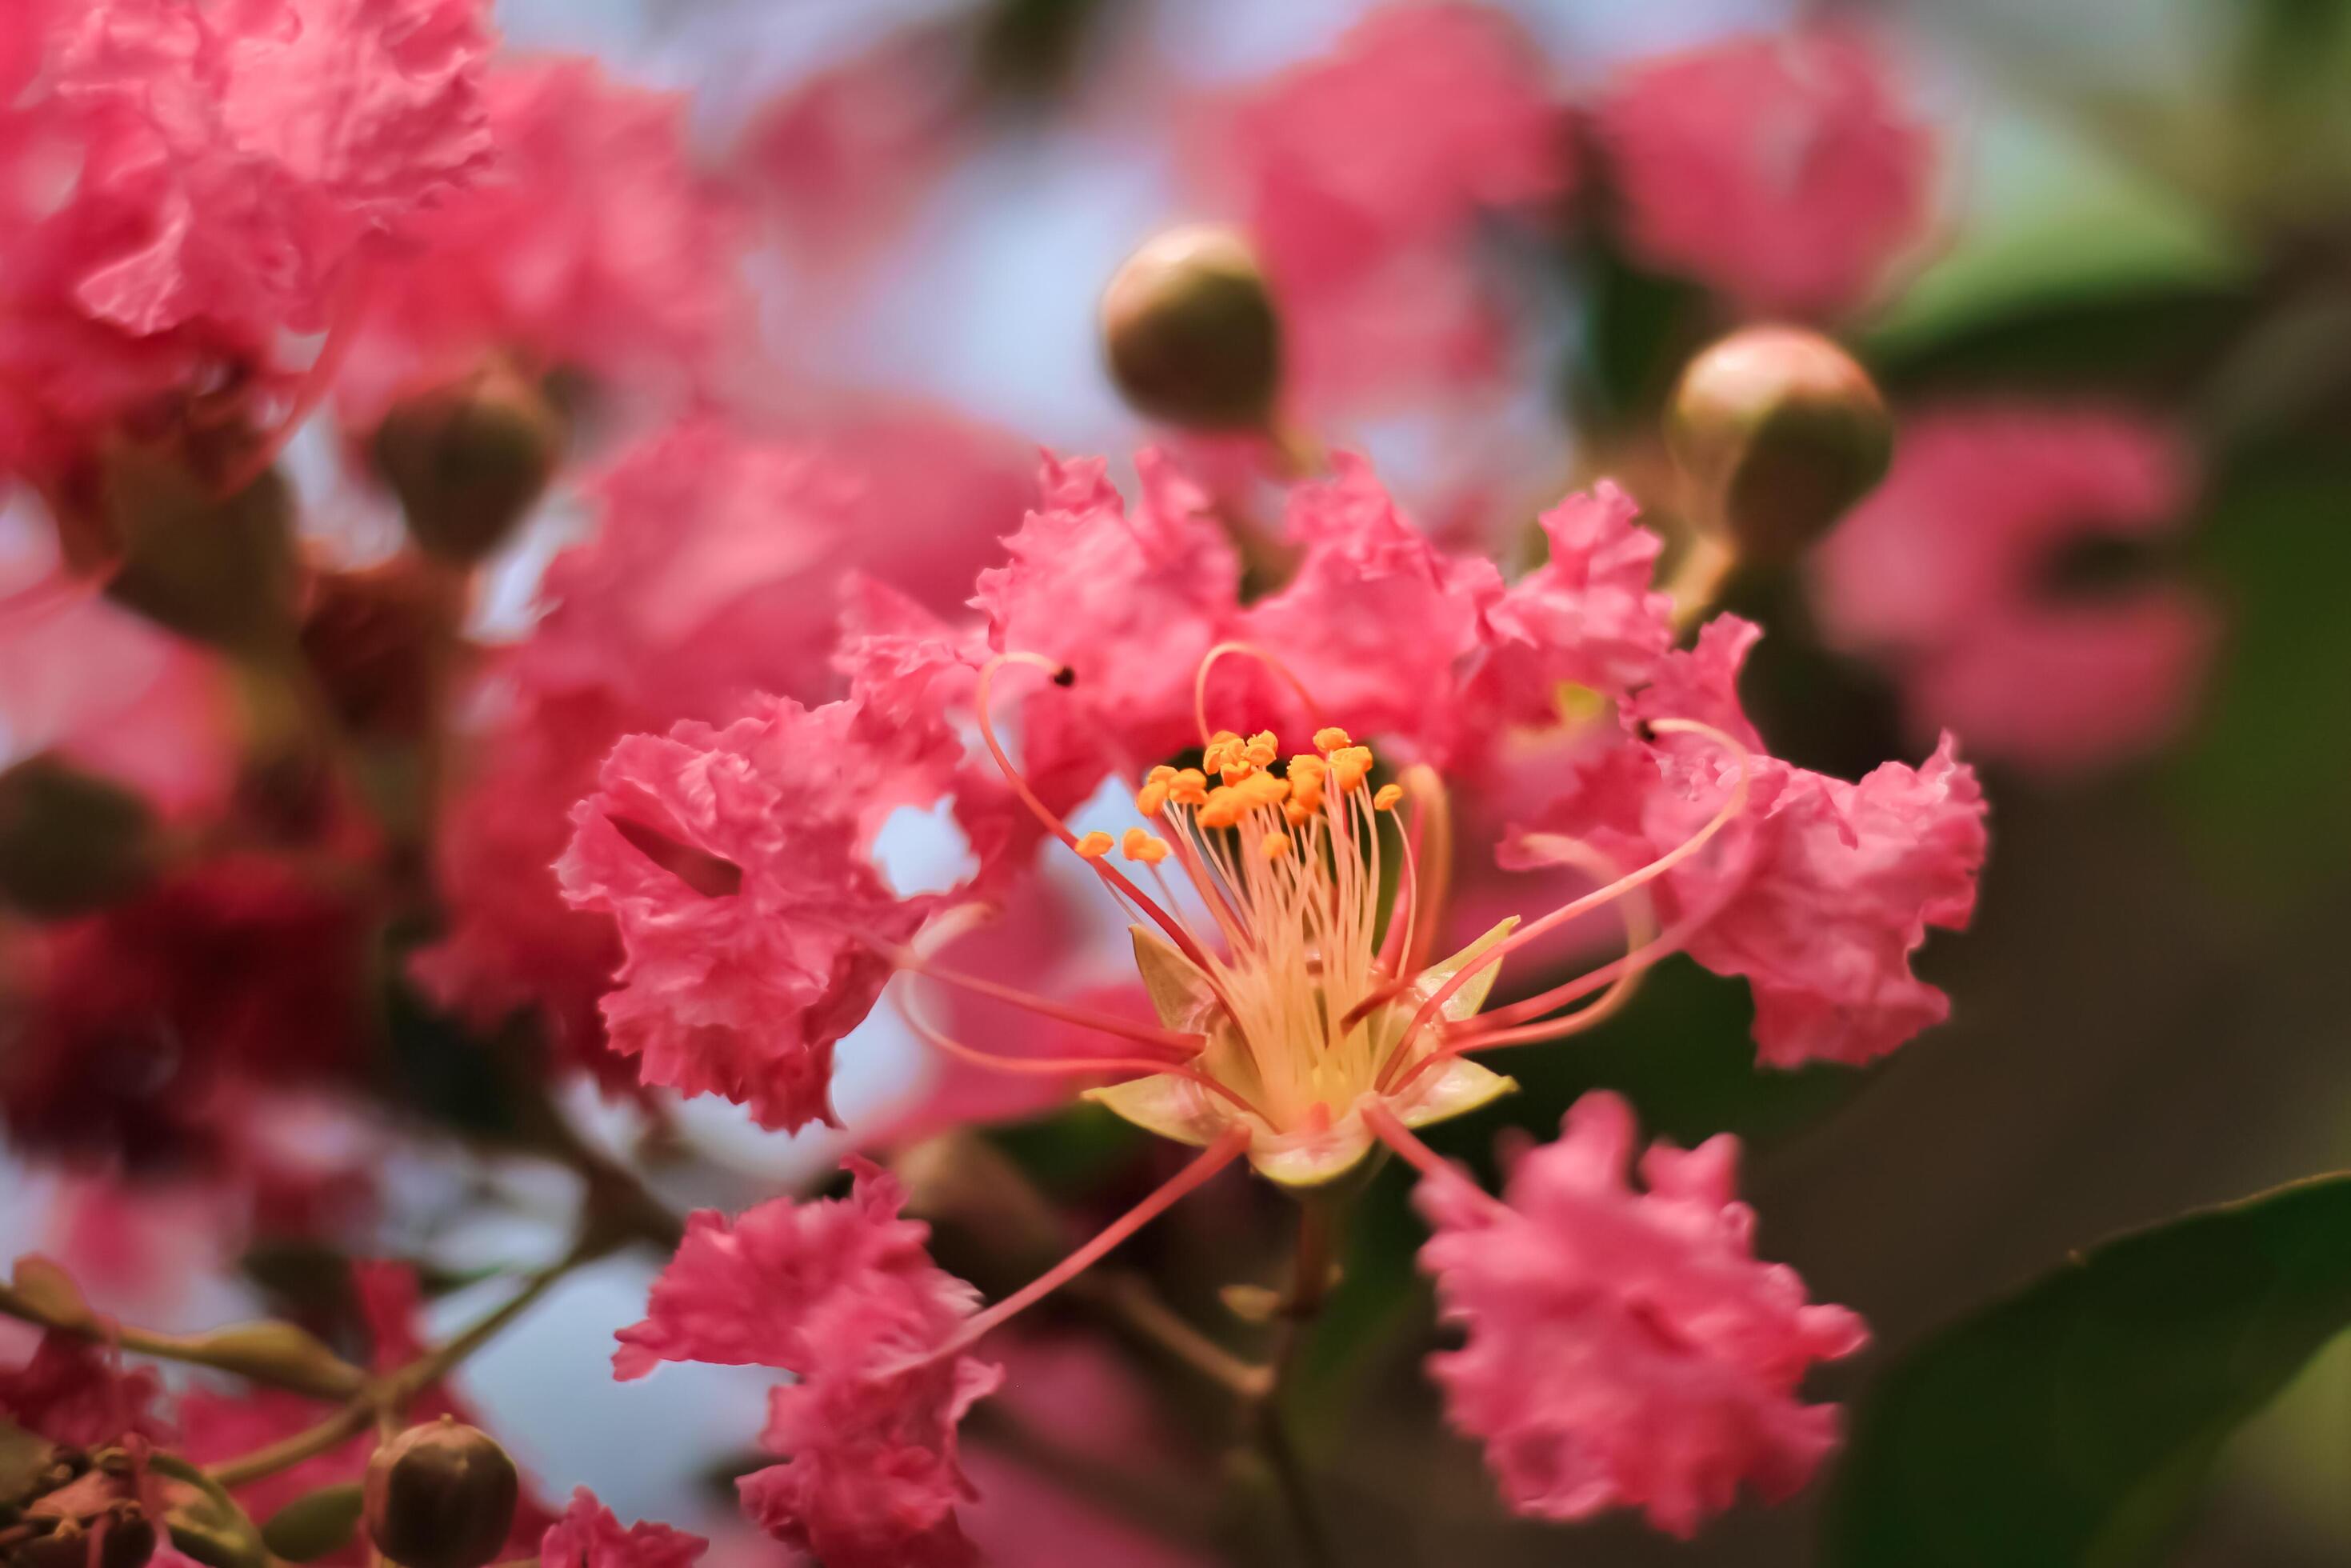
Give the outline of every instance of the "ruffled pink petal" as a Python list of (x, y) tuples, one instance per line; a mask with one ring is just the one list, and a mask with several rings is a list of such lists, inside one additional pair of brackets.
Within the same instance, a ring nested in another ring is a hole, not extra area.
[[(1763, 1061), (1786, 1068), (1816, 1059), (1858, 1065), (1886, 1053), (1948, 1015), (1948, 998), (1913, 975), (1909, 961), (1931, 926), (1961, 927), (1970, 915), (1987, 840), (1982, 793), (1948, 736), (1922, 768), (1889, 762), (1852, 784), (1770, 758), (1737, 706), (1736, 674), (1759, 629), (1732, 616), (1705, 626), (1694, 649), (1667, 655), (1625, 710), (1636, 735), (1649, 720), (1692, 719), (1720, 728), (1750, 747), (1748, 804), (1713, 848), (1669, 871), (1654, 888), (1664, 919), (1698, 921), (1683, 946), (1703, 966), (1749, 979), (1756, 1002), (1755, 1039)], [(1576, 835), (1629, 869), (1656, 858), (1694, 833), (1725, 803), (1737, 780), (1737, 758), (1709, 737), (1659, 732), (1653, 741), (1629, 740), (1574, 767), (1567, 791), (1537, 816), (1540, 828)]]
[(765, 1364), (795, 1373), (797, 1382), (773, 1390), (762, 1445), (787, 1458), (739, 1483), (747, 1512), (778, 1539), (844, 1568), (967, 1563), (974, 1560), (953, 1511), (971, 1493), (956, 1461), (956, 1425), (973, 1402), (997, 1386), (1001, 1372), (966, 1354), (928, 1359), (977, 1308), (977, 1291), (934, 1266), (924, 1249), (928, 1227), (900, 1217), (904, 1194), (894, 1179), (870, 1163), (852, 1161), (857, 1182), (849, 1198), (801, 1204), (773, 1199), (730, 1221), (709, 1210), (694, 1215), (677, 1255), (654, 1284), (644, 1322), (620, 1332), (615, 1374), (639, 1377), (663, 1359)]
[(1752, 1257), (1752, 1213), (1732, 1198), (1736, 1141), (1721, 1136), (1687, 1154), (1659, 1144), (1642, 1163), (1646, 1192), (1627, 1180), (1635, 1133), (1629, 1109), (1612, 1094), (1591, 1093), (1570, 1111), (1559, 1140), (1523, 1155), (1510, 1173), (1505, 1207), (1454, 1175), (1424, 1179), (1416, 1199), (1435, 1229), (1421, 1263), (1435, 1277), (1444, 1317), (1468, 1331), (1463, 1348), (1431, 1358), (1455, 1425), (1480, 1440), (1507, 1499), (1520, 1513), (1572, 1521), (1619, 1507), (1641, 1508), (1655, 1526), (1682, 1537), (1732, 1503), (1742, 1483), (1773, 1501), (1802, 1487), (1836, 1440), (1834, 1409), (1801, 1403), (1796, 1389), (1813, 1363), (1846, 1355), (1865, 1341), (1860, 1320), (1842, 1307), (1811, 1305), (1795, 1273)]
[(497, 163), (472, 186), (412, 224), (413, 244), (372, 272), (364, 326), (338, 377), (337, 394), (348, 418), (363, 423), (405, 384), (467, 371), (488, 351), (507, 351), (532, 368), (563, 368), (590, 374), (617, 400), (679, 399), (706, 383), (732, 337), (751, 314), (740, 275), (746, 227), (725, 194), (692, 166), (685, 145), (684, 99), (611, 81), (593, 62), (564, 59), (500, 66), (482, 82)]
[(611, 1511), (600, 1503), (587, 1487), (576, 1488), (563, 1514), (545, 1531), (537, 1553), (544, 1568), (690, 1568), (707, 1550), (707, 1540), (660, 1523), (642, 1521), (623, 1529)]
[(747, 1103), (762, 1125), (793, 1129), (815, 1120), (837, 1124), (829, 1099), (832, 1044), (869, 1012), (893, 967), (877, 944), (901, 944), (913, 935), (935, 901), (894, 894), (867, 854), (874, 834), (893, 809), (936, 800), (961, 758), (943, 722), (909, 728), (853, 697), (810, 710), (785, 698), (723, 730), (687, 721), (663, 736), (625, 737), (602, 765), (600, 791), (573, 810), (574, 836), (557, 870), (571, 905), (611, 915), (626, 956), (602, 1009), (612, 1049), (638, 1058), (643, 1082)]
[(1488, 678), (1509, 717), (1530, 725), (1556, 721), (1560, 683), (1572, 681), (1615, 697), (1646, 676), (1673, 642), (1672, 601), (1651, 586), (1662, 539), (1635, 523), (1638, 507), (1614, 481), (1602, 480), (1590, 491), (1570, 496), (1541, 517), (1550, 552), (1544, 564), (1512, 584), (1488, 612)]
[(1850, 309), (1866, 300), (1899, 254), (1919, 239), (1928, 218), (1934, 142), (1907, 111), (1886, 63), (1862, 36), (1845, 29), (1818, 28), (1784, 37), (1738, 38), (1644, 65), (1622, 75), (1599, 108), (1599, 125), (1630, 246), (1653, 266), (1697, 278), (1736, 298), (1751, 311), (1815, 316)]
[(133, 1432), (163, 1442), (173, 1437), (173, 1424), (164, 1413), (162, 1380), (152, 1368), (124, 1366), (120, 1355), (78, 1336), (51, 1332), (43, 1333), (31, 1357), (21, 1367), (0, 1367), (0, 1416), (57, 1444), (88, 1449), (112, 1443)]

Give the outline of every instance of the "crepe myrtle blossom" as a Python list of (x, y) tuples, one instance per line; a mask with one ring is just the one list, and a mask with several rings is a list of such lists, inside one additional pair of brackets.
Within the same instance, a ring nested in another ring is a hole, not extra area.
[(1740, 37), (1638, 65), (1613, 81), (1595, 109), (1595, 125), (1625, 243), (1646, 264), (1688, 277), (1729, 296), (1750, 312), (1814, 318), (1847, 312), (1866, 303), (1897, 258), (1922, 237), (1928, 219), (1934, 162), (1933, 136), (1909, 111), (1889, 63), (1865, 33), (1831, 25), (1776, 37)]
[[(1646, 580), (1656, 554), (1613, 486), (1566, 500), (1548, 519), (1552, 561), (1512, 584), (1486, 561), (1441, 554), (1407, 526), (1359, 463), (1292, 497), (1303, 565), (1287, 589), (1244, 606), (1229, 554), (1193, 490), (1146, 455), (1143, 502), (1130, 515), (1094, 464), (1050, 465), (1045, 498), (980, 585), (984, 641), (903, 605), (843, 644), (850, 695), (813, 709), (778, 699), (724, 731), (695, 725), (622, 742), (579, 813), (562, 873), (576, 903), (615, 912), (628, 959), (607, 1015), (642, 1047), (648, 1079), (729, 1093), (781, 1125), (821, 1118), (832, 1043), (903, 974), (1118, 1041), (1119, 1056), (1007, 1056), (955, 1039), (903, 988), (896, 1000), (915, 1032), (962, 1064), (1022, 1073), (1123, 1072), (1091, 1095), (1133, 1123), (1203, 1151), (1147, 1201), (1028, 1287), (991, 1307), (930, 1265), (887, 1177), (862, 1166), (851, 1199), (699, 1217), (615, 1363), (630, 1377), (664, 1358), (769, 1364), (792, 1371), (764, 1437), (789, 1462), (745, 1483), (746, 1505), (770, 1531), (832, 1563), (964, 1562), (955, 1423), (996, 1378), (971, 1345), (1236, 1159), (1292, 1188), (1328, 1185), (1383, 1145), (1431, 1165), (1412, 1130), (1474, 1109), (1513, 1087), (1477, 1053), (1575, 1034), (1608, 1018), (1646, 967), (1677, 950), (1752, 982), (1766, 1062), (1867, 1060), (1942, 1014), (1907, 964), (1928, 926), (1965, 921), (1984, 843), (1981, 796), (1950, 751), (1849, 785), (1772, 759), (1739, 708), (1734, 678), (1755, 629), (1726, 617), (1681, 651)], [(1562, 1517), (1622, 1501), (1682, 1531), (1745, 1478), (1775, 1495), (1810, 1471), (1829, 1429), (1793, 1397), (1802, 1366), (1855, 1343), (1842, 1314), (1788, 1315), (1788, 1277), (1746, 1261), (1722, 1145), (1692, 1156), (1653, 1155), (1650, 1194), (1592, 1197), (1593, 1263), (1580, 1262), (1577, 1213), (1547, 1201), (1548, 1174), (1512, 1192), (1512, 1228), (1438, 1212), (1441, 1229), (1519, 1238), (1447, 1244), (1430, 1260), (1475, 1301), (1503, 1249), (1560, 1277), (1541, 1322), (1519, 1317), (1493, 1331), (1602, 1358), (1631, 1322), (1697, 1324), (1667, 1351), (1624, 1364), (1618, 1402), (1491, 1410), (1457, 1377), (1458, 1417), (1495, 1442), (1496, 1467), (1518, 1506)], [(946, 797), (985, 808), (946, 716), (967, 702), (970, 727), (1033, 832), (991, 840), (971, 887), (1001, 886), (1042, 832), (1123, 909), (1152, 1021), (1039, 995), (941, 962), (944, 946), (987, 912), (974, 892), (898, 895), (862, 855), (882, 811)], [(1618, 710), (1615, 724), (1592, 721), (1552, 803), (1507, 841), (1511, 857), (1584, 873), (1589, 891), (1440, 954), (1448, 777), (1476, 778), (1508, 723), (1538, 723), (1569, 681)], [(1597, 911), (1616, 910), (1626, 932), (1622, 956), (1502, 1008), (1484, 1008), (1502, 961)], [(1078, 832), (1062, 813), (1135, 759), (1133, 827)], [(1579, 1124), (1535, 1173), (1599, 1163), (1613, 1135)], [(997, 727), (1001, 686), (1024, 682), (1018, 764)], [(1553, 1437), (1599, 1457), (1520, 1453)], [(1619, 1281), (1607, 1258), (1650, 1260)]]
[(703, 1556), (709, 1543), (703, 1538), (656, 1522), (640, 1521), (623, 1529), (615, 1515), (585, 1487), (576, 1488), (564, 1512), (547, 1529), (538, 1545), (538, 1561), (548, 1568), (689, 1568)]

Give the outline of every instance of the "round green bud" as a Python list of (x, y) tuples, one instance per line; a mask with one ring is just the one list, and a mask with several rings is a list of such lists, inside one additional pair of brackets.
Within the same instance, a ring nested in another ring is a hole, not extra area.
[(1200, 225), (1168, 230), (1145, 242), (1113, 275), (1102, 298), (1101, 324), (1111, 375), (1129, 404), (1147, 416), (1186, 427), (1212, 430), (1259, 429), (1270, 422), (1280, 382), (1280, 325), (1258, 261), (1245, 239), (1228, 227)]
[(1768, 565), (1790, 561), (1881, 480), (1892, 455), (1893, 424), (1883, 398), (1868, 374), (1843, 348), (1815, 331), (1783, 325), (1742, 329), (1713, 343), (1688, 361), (1672, 395), (1666, 421), (1667, 444), (1677, 465), (1698, 487), (1706, 510), (1719, 517), (1743, 562)]
[(469, 566), (495, 553), (535, 505), (555, 472), (567, 441), (566, 422), (541, 388), (504, 364), (490, 364), (462, 380), (408, 397), (393, 405), (376, 430), (371, 451), (375, 470), (401, 501), (407, 529), (420, 549), (441, 560)]
[(371, 1538), (385, 1556), (405, 1568), (480, 1568), (496, 1559), (511, 1529), (519, 1494), (517, 1470), (499, 1445), (484, 1432), (444, 1416), (437, 1422), (413, 1427), (379, 1448), (371, 1459), (363, 1481), (363, 1518)]

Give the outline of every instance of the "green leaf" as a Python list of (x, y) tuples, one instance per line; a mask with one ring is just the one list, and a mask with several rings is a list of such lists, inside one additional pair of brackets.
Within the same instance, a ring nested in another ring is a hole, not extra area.
[(270, 1516), (261, 1529), (262, 1539), (273, 1553), (290, 1562), (307, 1563), (340, 1549), (353, 1538), (362, 1512), (363, 1490), (357, 1481), (322, 1487), (290, 1501)]
[(0, 1511), (16, 1506), (32, 1496), (55, 1458), (57, 1448), (48, 1440), (0, 1416)]
[(2118, 1568), (2158, 1561), (2226, 1438), (2351, 1321), (2351, 1176), (2331, 1176), (2181, 1218), (2103, 1244), (2011, 1297), (1940, 1333), (1887, 1374), (1860, 1412), (1830, 1511), (1828, 1568)]
[(166, 1479), (164, 1521), (174, 1547), (207, 1568), (266, 1568), (270, 1551), (252, 1521), (226, 1490), (190, 1462), (173, 1454), (152, 1454), (147, 1462), (152, 1469)]

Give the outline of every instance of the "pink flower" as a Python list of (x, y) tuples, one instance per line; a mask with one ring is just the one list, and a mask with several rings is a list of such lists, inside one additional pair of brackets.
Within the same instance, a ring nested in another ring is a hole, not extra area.
[(1470, 252), (1477, 222), (1489, 211), (1534, 208), (1561, 199), (1571, 183), (1570, 141), (1564, 110), (1544, 83), (1534, 51), (1502, 13), (1468, 5), (1400, 5), (1377, 10), (1352, 30), (1329, 57), (1298, 68), (1211, 111), (1203, 161), (1206, 182), (1238, 202), (1283, 311), (1290, 390), (1309, 404), (1361, 400), (1367, 388), (1489, 379), (1505, 358), (1503, 307), (1476, 271)]
[[(1685, 948), (1708, 968), (1749, 978), (1756, 998), (1755, 1036), (1762, 1061), (1784, 1068), (1820, 1059), (1857, 1065), (1885, 1053), (1949, 1014), (1949, 998), (1911, 974), (1909, 960), (1931, 926), (1961, 928), (1970, 915), (1986, 841), (1981, 792), (1948, 737), (1920, 769), (1890, 761), (1852, 784), (1757, 755), (1750, 757), (1747, 804), (1721, 855), (1686, 862), (1658, 881), (1658, 905), (1667, 922), (1688, 922)], [(1630, 867), (1666, 852), (1721, 806), (1735, 786), (1737, 765), (1719, 745), (1684, 735), (1646, 743), (1633, 738), (1577, 768), (1571, 788), (1537, 816), (1540, 830), (1583, 837)], [(1759, 628), (1728, 616), (1707, 625), (1692, 651), (1669, 654), (1625, 712), (1636, 733), (1649, 720), (1690, 719), (1713, 725), (1760, 752), (1760, 742), (1740, 712), (1734, 682)]]
[(30, 1359), (19, 1368), (0, 1368), (0, 1416), (58, 1445), (87, 1448), (111, 1443), (132, 1432), (162, 1442), (172, 1437), (172, 1424), (158, 1407), (162, 1402), (162, 1380), (151, 1367), (123, 1367), (120, 1354), (77, 1336), (52, 1331), (43, 1333)]
[(912, 936), (935, 901), (895, 895), (868, 856), (873, 835), (894, 808), (929, 804), (946, 790), (960, 757), (941, 723), (910, 727), (868, 715), (865, 699), (855, 695), (810, 710), (784, 698), (722, 730), (687, 720), (663, 737), (634, 735), (622, 740), (601, 768), (600, 791), (573, 810), (574, 838), (557, 868), (565, 896), (575, 907), (608, 912), (617, 922), (626, 959), (602, 1008), (613, 1050), (639, 1058), (643, 1081), (747, 1103), (762, 1125), (795, 1129), (816, 1119), (838, 1125), (829, 1102), (831, 1046), (868, 1012), (892, 968), (876, 943), (901, 943)]
[(751, 309), (741, 282), (742, 224), (725, 197), (688, 162), (682, 99), (610, 81), (592, 61), (560, 59), (504, 65), (483, 80), (496, 162), (475, 185), (410, 225), (411, 245), (371, 276), (363, 329), (337, 382), (346, 413), (362, 423), (404, 385), (463, 374), (489, 351), (507, 351), (528, 367), (585, 371), (622, 400), (684, 396), (701, 385)]
[(692, 1215), (677, 1254), (653, 1285), (645, 1322), (621, 1331), (614, 1372), (622, 1378), (641, 1377), (663, 1359), (772, 1366), (795, 1374), (797, 1382), (774, 1388), (761, 1445), (788, 1458), (740, 1481), (745, 1511), (778, 1540), (820, 1557), (831, 1568), (946, 1568), (976, 1561), (953, 1511), (971, 1491), (957, 1464), (956, 1426), (971, 1404), (998, 1385), (999, 1370), (960, 1354), (938, 1354), (977, 1307), (977, 1292), (933, 1265), (925, 1249), (928, 1227), (900, 1216), (904, 1195), (892, 1176), (862, 1160), (851, 1162), (857, 1181), (850, 1198), (805, 1203), (771, 1199), (730, 1222), (712, 1210)]
[(1919, 239), (1928, 217), (1934, 149), (1930, 134), (1907, 113), (1886, 63), (1860, 34), (1844, 29), (1816, 28), (1781, 37), (1742, 37), (1643, 65), (1620, 77), (1597, 111), (1627, 244), (1652, 267), (1689, 276), (1738, 299), (1750, 312), (1814, 317), (1846, 311), (1865, 303), (1898, 255)]
[(950, 157), (976, 103), (969, 67), (957, 40), (935, 28), (904, 28), (862, 54), (819, 72), (760, 111), (737, 153), (744, 178), (778, 207), (779, 239), (797, 255), (823, 267), (852, 263), (894, 230)]
[(545, 1568), (688, 1568), (702, 1556), (709, 1544), (705, 1539), (659, 1523), (640, 1521), (623, 1530), (611, 1510), (601, 1505), (586, 1487), (576, 1488), (563, 1514), (547, 1529), (537, 1552)]
[(1836, 1439), (1834, 1407), (1800, 1404), (1795, 1391), (1811, 1364), (1852, 1354), (1867, 1337), (1859, 1318), (1842, 1307), (1810, 1304), (1794, 1272), (1752, 1257), (1753, 1212), (1735, 1200), (1736, 1139), (1720, 1135), (1690, 1151), (1655, 1144), (1640, 1162), (1645, 1192), (1626, 1179), (1636, 1133), (1629, 1109), (1613, 1094), (1590, 1093), (1570, 1111), (1558, 1141), (1524, 1155), (1510, 1173), (1505, 1207), (1449, 1171), (1422, 1180), (1416, 1199), (1435, 1232), (1421, 1252), (1447, 1319), (1468, 1330), (1464, 1347), (1431, 1358), (1455, 1425), (1485, 1442), (1488, 1459), (1514, 1510), (1541, 1517), (1575, 1521), (1614, 1507), (1641, 1507), (1656, 1528), (1687, 1538), (1706, 1518), (1730, 1506), (1742, 1481), (1771, 1501), (1801, 1490)]
[[(477, 0), (262, 0), (230, 6), (181, 0), (109, 0), (57, 11), (30, 85), (0, 113), (0, 206), (10, 219), (11, 246), (0, 264), (0, 370), (13, 406), (0, 413), (0, 434), (21, 462), (56, 463), (87, 438), (82, 427), (155, 394), (182, 389), (207, 365), (271, 374), (277, 334), (322, 329), (346, 301), (352, 263), (434, 201), (478, 175), (491, 152), (477, 77), (486, 41)], [(73, 174), (68, 190), (54, 190), (57, 170)]]
[[(565, 1056), (611, 1082), (635, 1075), (606, 1051), (599, 1005), (622, 953), (610, 918), (565, 904), (551, 868), (567, 846), (570, 807), (596, 789), (599, 765), (620, 737), (691, 718), (723, 725), (763, 692), (818, 702), (840, 689), (835, 641), (844, 576), (864, 564), (942, 610), (966, 598), (984, 549), (1017, 523), (1034, 490), (1028, 451), (996, 433), (918, 406), (860, 411), (805, 440), (755, 440), (711, 421), (691, 421), (634, 444), (611, 463), (590, 490), (600, 509), (596, 534), (556, 558), (541, 587), (550, 607), (526, 641), (493, 659), (475, 699), (458, 789), (439, 842), (440, 883), (453, 919), (447, 936), (413, 959), (414, 972), (435, 996), (486, 1028), (536, 1002)], [(923, 670), (937, 669), (912, 648), (902, 651)]]
[(2187, 522), (2189, 460), (2174, 434), (2119, 410), (1981, 406), (1929, 413), (1907, 424), (1892, 474), (1815, 553), (1815, 599), (1826, 631), (1842, 646), (1886, 659), (1903, 681), (1911, 713), (1921, 725), (1961, 727), (1974, 746), (2050, 773), (2075, 771), (2147, 752), (2175, 736), (2189, 716), (2218, 629), (2208, 602), (2181, 580), (2143, 574), (2126, 585), (2070, 592), (2053, 582), (2068, 549), (2116, 539), (2156, 545)]

